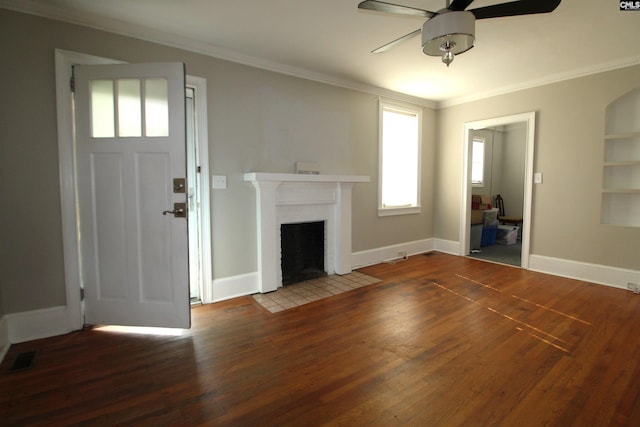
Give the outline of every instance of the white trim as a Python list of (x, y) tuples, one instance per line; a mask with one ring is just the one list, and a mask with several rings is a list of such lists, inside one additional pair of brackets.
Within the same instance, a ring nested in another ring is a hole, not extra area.
[[(640, 271), (586, 263), (536, 255), (530, 255), (529, 267), (532, 271), (580, 280), (601, 285), (610, 286), (627, 290), (627, 282), (640, 283)], [(399, 252), (404, 252), (408, 256), (435, 251), (459, 256), (461, 242), (431, 238), (420, 240), (398, 244), (352, 253), (351, 257), (353, 269), (360, 268), (399, 258)], [(213, 280), (214, 302), (218, 302), (238, 297), (259, 293), (258, 272), (254, 272)]]
[(547, 85), (615, 70), (640, 64), (640, 55), (628, 58), (592, 65), (569, 71), (545, 76), (541, 78), (506, 86), (492, 90), (442, 101), (438, 102), (435, 108), (440, 109), (507, 94)]
[(44, 309), (5, 315), (7, 324), (8, 336), (9, 342), (13, 344), (65, 334), (71, 332), (68, 322), (67, 306), (59, 306)]
[(0, 364), (3, 361), (5, 356), (9, 349), (11, 344), (9, 340), (8, 328), (7, 321), (7, 316), (3, 316), (0, 320)]
[(458, 97), (440, 101), (434, 101), (322, 73), (279, 63), (261, 58), (246, 55), (202, 42), (150, 28), (103, 17), (90, 17), (78, 12), (63, 10), (58, 6), (45, 2), (0, 0), (0, 7), (11, 10), (118, 34), (189, 51), (224, 60), (296, 77), (371, 94), (436, 109), (440, 109), (559, 82), (601, 73), (640, 64), (640, 55), (588, 66), (566, 72), (558, 73), (527, 81), (471, 95)]
[(530, 270), (583, 281), (609, 286), (626, 290), (628, 282), (640, 284), (640, 270), (633, 270), (569, 260), (543, 256), (539, 255), (530, 255)]
[(434, 239), (425, 239), (398, 244), (362, 251), (352, 253), (351, 262), (354, 270), (362, 267), (400, 258), (399, 253), (403, 252), (408, 256), (414, 255), (434, 250)]
[(532, 201), (533, 172), (535, 137), (535, 111), (512, 115), (465, 123), (462, 137), (463, 164), (460, 209), (460, 242), (459, 255), (466, 256), (470, 251), (471, 179), (470, 181), (471, 168), (469, 147), (472, 139), (472, 131), (474, 130), (520, 122), (525, 122), (527, 126), (527, 135), (525, 157), (524, 188), (523, 217), (521, 268), (529, 269), (529, 262), (531, 227)]
[(212, 274), (211, 247), (211, 223), (210, 200), (209, 165), (208, 115), (207, 110), (208, 96), (206, 79), (189, 75), (186, 76), (187, 85), (195, 88), (196, 98), (196, 127), (198, 147), (201, 168), (200, 173), (200, 221), (201, 225), (200, 234), (201, 279), (202, 287), (200, 298), (203, 303), (213, 303)]
[(0, 0), (0, 7), (16, 11), (108, 32), (180, 49), (248, 66), (330, 85), (358, 91), (374, 95), (381, 96), (430, 108), (436, 108), (437, 103), (430, 100), (401, 93), (355, 81), (298, 67), (291, 66), (266, 59), (247, 55), (218, 47), (209, 43), (202, 42), (150, 28), (104, 17), (92, 17), (75, 11), (63, 10), (55, 5), (44, 2), (35, 2), (28, 0), (22, 0), (17, 3), (12, 1)]
[(453, 255), (458, 255), (460, 252), (460, 242), (441, 239), (434, 239), (434, 250), (436, 251), (445, 253)]
[(242, 296), (253, 294), (259, 292), (259, 277), (258, 272), (253, 272), (214, 280), (212, 284), (213, 292), (213, 301), (218, 302)]

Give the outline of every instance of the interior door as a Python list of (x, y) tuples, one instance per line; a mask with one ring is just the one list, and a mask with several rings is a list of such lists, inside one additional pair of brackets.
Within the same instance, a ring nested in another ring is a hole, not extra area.
[(85, 323), (188, 328), (190, 324), (187, 224), (186, 216), (185, 103), (185, 73), (183, 63), (76, 66), (74, 70), (75, 93), (77, 192)]

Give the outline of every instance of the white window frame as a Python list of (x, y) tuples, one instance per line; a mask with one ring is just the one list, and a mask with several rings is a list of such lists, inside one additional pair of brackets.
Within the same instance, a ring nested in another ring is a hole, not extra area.
[[(486, 139), (482, 137), (473, 137), (471, 145), (471, 167), (472, 187), (476, 187), (481, 188), (485, 186), (485, 177), (486, 155)], [(474, 154), (473, 146), (475, 142), (482, 142), (483, 150), (482, 154), (483, 158), (482, 165), (482, 177), (481, 181), (473, 181), (473, 169), (475, 162), (474, 163), (473, 152)]]
[[(421, 166), (422, 144), (422, 109), (418, 107), (407, 104), (387, 101), (381, 99), (379, 102), (379, 149), (378, 210), (378, 216), (385, 216), (421, 213)], [(385, 110), (391, 110), (402, 114), (415, 115), (417, 119), (417, 136), (418, 140), (417, 149), (417, 166), (416, 201), (415, 205), (393, 206), (385, 206), (383, 203), (383, 182), (384, 178), (383, 173), (383, 150), (384, 146), (383, 135), (383, 116)]]

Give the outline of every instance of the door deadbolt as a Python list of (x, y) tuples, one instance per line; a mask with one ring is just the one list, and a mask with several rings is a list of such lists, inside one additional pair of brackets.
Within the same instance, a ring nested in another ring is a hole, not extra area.
[(186, 191), (186, 179), (184, 178), (174, 178), (173, 181), (173, 192), (176, 193), (185, 193)]
[(180, 218), (185, 218), (187, 213), (187, 210), (186, 203), (174, 203), (174, 209), (170, 211), (163, 211), (163, 215), (171, 214), (175, 216), (173, 217)]

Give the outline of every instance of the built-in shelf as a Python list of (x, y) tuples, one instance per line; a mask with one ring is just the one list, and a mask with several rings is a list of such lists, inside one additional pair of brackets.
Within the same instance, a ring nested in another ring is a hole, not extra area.
[(604, 137), (604, 146), (602, 200), (601, 223), (606, 224), (636, 227), (640, 227), (640, 89), (636, 89), (617, 99), (608, 106), (606, 112), (606, 133)]

